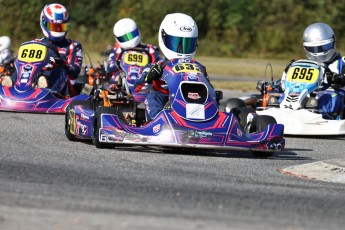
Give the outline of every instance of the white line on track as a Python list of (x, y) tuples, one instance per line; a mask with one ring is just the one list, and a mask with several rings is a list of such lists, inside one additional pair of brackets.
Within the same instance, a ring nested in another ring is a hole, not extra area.
[(281, 173), (307, 179), (317, 180), (330, 182), (337, 183), (345, 183), (345, 159), (331, 159), (328, 160), (299, 165), (289, 167), (279, 170)]

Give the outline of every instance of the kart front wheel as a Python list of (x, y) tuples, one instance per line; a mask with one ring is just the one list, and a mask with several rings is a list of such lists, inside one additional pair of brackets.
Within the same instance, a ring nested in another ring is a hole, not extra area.
[(245, 103), (242, 99), (236, 98), (232, 98), (228, 99), (225, 105), (224, 111), (226, 112), (230, 112), (233, 108), (244, 107), (245, 107)]
[[(268, 125), (273, 124), (277, 124), (277, 122), (275, 118), (271, 116), (267, 115), (258, 115), (253, 118), (250, 128), (250, 133), (262, 131), (264, 129), (268, 127)], [(252, 151), (252, 154), (257, 157), (262, 158), (266, 158), (272, 156), (274, 152), (253, 151)]]
[(76, 141), (78, 140), (73, 133), (74, 133), (75, 129), (75, 106), (79, 105), (83, 107), (83, 108), (92, 109), (93, 107), (93, 102), (91, 101), (75, 100), (77, 101), (73, 101), (67, 106), (65, 116), (65, 134), (68, 140), (72, 141)]
[(92, 141), (96, 148), (108, 148), (106, 149), (114, 148), (115, 145), (111, 143), (100, 142), (99, 137), (99, 129), (102, 127), (101, 120), (102, 122), (101, 118), (102, 114), (117, 114), (117, 108), (111, 107), (99, 107), (96, 111), (94, 120), (92, 137)]
[(248, 121), (248, 114), (252, 113), (255, 114), (255, 110), (251, 109), (252, 108), (240, 107), (236, 107), (238, 108), (233, 108), (231, 111), (237, 118), (238, 119), (241, 126), (243, 128), (247, 127)]
[(277, 124), (277, 122), (275, 118), (271, 116), (267, 115), (256, 115), (253, 119), (250, 128), (250, 133), (262, 131), (263, 129), (267, 128), (269, 124)]

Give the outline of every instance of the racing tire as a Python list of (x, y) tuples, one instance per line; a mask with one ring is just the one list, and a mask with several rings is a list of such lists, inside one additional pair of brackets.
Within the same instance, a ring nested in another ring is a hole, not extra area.
[(245, 107), (245, 103), (242, 99), (236, 98), (231, 98), (227, 100), (225, 105), (224, 112), (230, 112), (232, 109), (240, 107)]
[(252, 113), (256, 113), (257, 112), (253, 109), (245, 107), (239, 107), (235, 108), (232, 108), (230, 112), (234, 114), (237, 118), (238, 119), (240, 124), (242, 128), (245, 128), (247, 126), (248, 122), (247, 120), (248, 114)]
[(73, 108), (77, 105), (80, 105), (88, 109), (93, 109), (93, 103), (92, 101), (76, 100), (77, 101), (73, 101), (67, 106), (65, 116), (65, 134), (68, 140), (73, 141), (75, 141), (79, 140), (75, 137), (75, 135), (71, 133), (70, 129), (71, 123), (71, 116), (70, 112), (72, 108)]
[(96, 110), (95, 115), (95, 116), (93, 124), (92, 141), (96, 148), (106, 149), (110, 149), (115, 147), (115, 144), (111, 143), (107, 143), (101, 142), (99, 140), (99, 129), (101, 126), (101, 115), (105, 113), (108, 114), (117, 114), (117, 108), (111, 107), (100, 107)]
[(275, 118), (269, 115), (256, 115), (253, 119), (250, 128), (250, 133), (262, 131), (263, 129), (267, 128), (269, 124), (277, 124), (277, 122)]
[[(267, 115), (258, 115), (253, 118), (252, 123), (250, 127), (250, 133), (262, 131), (263, 129), (267, 128), (269, 124), (277, 124), (277, 122), (275, 118), (271, 116)], [(261, 158), (265, 158), (270, 157), (275, 153), (273, 152), (254, 151), (252, 151), (252, 154), (257, 157)]]

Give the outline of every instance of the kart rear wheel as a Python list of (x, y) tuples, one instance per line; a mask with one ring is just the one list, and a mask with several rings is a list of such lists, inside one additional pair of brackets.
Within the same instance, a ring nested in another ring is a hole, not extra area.
[[(269, 124), (277, 124), (277, 122), (275, 118), (271, 116), (267, 115), (258, 115), (253, 118), (252, 123), (250, 127), (250, 133), (262, 131), (263, 129), (267, 128)], [(257, 157), (264, 158), (266, 158), (272, 156), (274, 152), (253, 151), (252, 151), (252, 154)]]
[(101, 126), (101, 118), (102, 114), (117, 114), (117, 108), (111, 107), (100, 107), (96, 110), (95, 115), (93, 127), (92, 140), (92, 141), (96, 148), (109, 148), (107, 149), (114, 148), (116, 144), (100, 142), (99, 139), (99, 130)]
[(92, 101), (76, 100), (77, 101), (73, 101), (67, 106), (65, 116), (65, 134), (68, 140), (73, 141), (77, 141), (78, 139), (74, 136), (76, 135), (72, 134), (71, 129), (72, 129), (76, 128), (72, 126), (74, 126), (75, 118), (74, 108), (76, 105), (80, 105), (84, 107), (84, 108), (91, 109), (93, 108), (93, 103)]
[(228, 99), (225, 105), (224, 111), (226, 112), (230, 112), (232, 110), (230, 109), (241, 107), (245, 107), (245, 103), (242, 99), (236, 98), (231, 98), (229, 99)]
[(244, 128), (246, 127), (248, 122), (247, 120), (248, 114), (253, 113), (255, 113), (255, 110), (250, 108), (242, 107), (238, 107), (236, 108), (232, 108), (230, 112), (234, 114), (237, 118), (238, 119), (240, 124), (242, 128)]

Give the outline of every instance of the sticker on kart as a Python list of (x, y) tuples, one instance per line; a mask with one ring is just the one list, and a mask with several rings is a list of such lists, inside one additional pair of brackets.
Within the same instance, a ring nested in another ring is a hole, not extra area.
[(38, 44), (28, 44), (20, 47), (18, 53), (18, 60), (23, 62), (27, 62), (30, 63), (43, 61), (45, 58), (47, 53), (47, 49), (44, 45)]
[(129, 53), (125, 53), (124, 58), (124, 62), (129, 65), (145, 66), (149, 63), (149, 59), (148, 55), (136, 52), (127, 52)]
[(317, 68), (310, 66), (301, 66), (297, 65), (299, 66), (294, 66), (290, 68), (287, 74), (287, 81), (305, 83), (313, 83), (317, 81), (318, 81), (320, 70), (319, 72), (319, 68)]
[(194, 63), (180, 63), (178, 64), (173, 66), (172, 69), (175, 73), (182, 73), (186, 72), (191, 73), (202, 73), (200, 69), (199, 65), (198, 65)]

